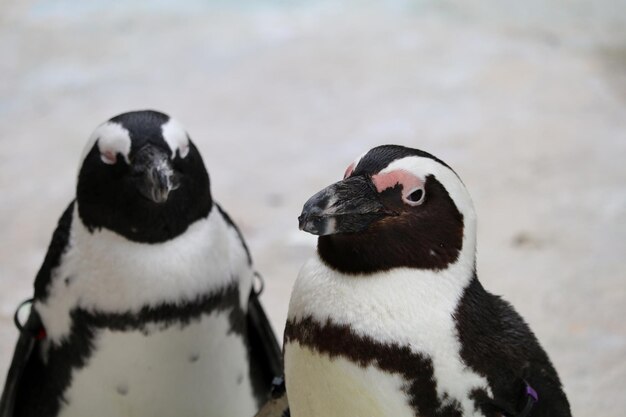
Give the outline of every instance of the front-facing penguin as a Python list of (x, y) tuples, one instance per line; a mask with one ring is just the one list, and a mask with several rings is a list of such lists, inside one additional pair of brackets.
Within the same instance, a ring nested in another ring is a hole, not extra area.
[(348, 167), (344, 179), (322, 190), (308, 200), (299, 219), (301, 229), (319, 236), (316, 256), (303, 266), (293, 289), (285, 334), (284, 354), (286, 389), (292, 417), (335, 416), (400, 417), (409, 416), (430, 417), (491, 416), (570, 417), (569, 405), (554, 367), (525, 322), (508, 303), (486, 291), (477, 279), (475, 264), (475, 214), (469, 194), (460, 179), (448, 165), (426, 152), (399, 146), (380, 146), (369, 151)]
[(191, 417), (250, 417), (267, 395), (272, 378), (280, 371), (280, 351), (252, 286), (255, 273), (246, 244), (230, 218), (211, 198), (208, 175), (199, 152), (179, 123), (161, 112), (141, 111), (120, 114), (97, 128), (84, 150), (75, 199), (63, 213), (36, 281), (30, 316), (22, 329), (0, 404), (0, 417), (102, 416)]

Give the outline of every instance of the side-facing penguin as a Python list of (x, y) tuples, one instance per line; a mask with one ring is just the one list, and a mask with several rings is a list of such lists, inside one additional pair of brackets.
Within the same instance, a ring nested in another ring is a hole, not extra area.
[(272, 379), (281, 369), (281, 352), (253, 288), (254, 270), (249, 252), (238, 228), (211, 196), (208, 175), (199, 152), (180, 124), (161, 112), (139, 111), (120, 114), (95, 129), (85, 149), (78, 177), (76, 198), (62, 215), (35, 283), (31, 312), (19, 338), (0, 403), (0, 417), (102, 416), (191, 417), (250, 417), (267, 398)]
[(470, 197), (459, 177), (448, 165), (426, 152), (399, 146), (380, 146), (369, 151), (348, 167), (344, 179), (322, 190), (308, 200), (299, 219), (301, 229), (319, 236), (316, 256), (303, 266), (293, 289), (285, 332), (284, 365), (287, 394), (292, 417), (335, 416), (399, 417), (472, 416), (495, 416), (570, 417), (569, 405), (558, 376), (548, 357), (525, 322), (508, 303), (486, 291), (477, 279), (475, 264), (476, 235), (475, 214)]

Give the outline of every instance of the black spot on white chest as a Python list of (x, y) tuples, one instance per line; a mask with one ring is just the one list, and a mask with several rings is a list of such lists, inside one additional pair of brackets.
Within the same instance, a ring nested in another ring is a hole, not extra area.
[(63, 394), (64, 400), (60, 412), (61, 416), (95, 415), (133, 415), (133, 410), (141, 415), (172, 415), (201, 416), (215, 403), (223, 404), (228, 415), (253, 414), (255, 403), (249, 379), (247, 347), (242, 335), (232, 331), (231, 318), (227, 311), (215, 311), (208, 314), (204, 314), (188, 323), (172, 323), (168, 325), (156, 323), (133, 329), (118, 329), (102, 328), (94, 331), (91, 351), (83, 366), (73, 369), (70, 383)]

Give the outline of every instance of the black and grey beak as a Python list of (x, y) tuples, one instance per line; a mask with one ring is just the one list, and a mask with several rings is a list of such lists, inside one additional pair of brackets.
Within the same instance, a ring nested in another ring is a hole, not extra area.
[(177, 189), (179, 185), (178, 176), (173, 169), (171, 163), (169, 156), (165, 151), (151, 145), (146, 145), (138, 151), (133, 159), (132, 164), (133, 176), (136, 178), (138, 191), (146, 198), (156, 203), (162, 203), (166, 202), (171, 191)]
[(378, 195), (370, 180), (362, 176), (355, 176), (331, 185), (314, 195), (305, 203), (302, 213), (298, 218), (300, 229), (313, 234), (321, 236), (342, 233), (356, 233), (365, 230), (372, 222), (385, 216), (393, 214), (385, 208), (379, 200)]

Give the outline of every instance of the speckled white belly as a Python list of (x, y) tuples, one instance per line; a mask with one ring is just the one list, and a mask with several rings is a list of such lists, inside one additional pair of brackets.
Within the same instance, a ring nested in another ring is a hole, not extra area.
[(59, 415), (65, 417), (136, 417), (213, 417), (251, 417), (257, 410), (249, 378), (247, 353), (242, 338), (234, 333), (228, 334), (229, 328), (228, 313), (206, 315), (183, 327), (177, 323), (165, 328), (153, 327), (146, 333), (136, 330), (126, 332), (106, 330), (100, 331), (94, 339), (94, 349), (85, 367), (73, 371), (71, 384), (64, 395), (66, 401), (62, 406)]
[(409, 400), (403, 390), (407, 382), (399, 375), (387, 373), (374, 366), (361, 367), (343, 358), (330, 358), (296, 342), (290, 342), (285, 345), (285, 371), (287, 392), (292, 417), (346, 417), (350, 416), (367, 417), (414, 417), (415, 415), (409, 404)]

